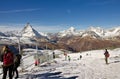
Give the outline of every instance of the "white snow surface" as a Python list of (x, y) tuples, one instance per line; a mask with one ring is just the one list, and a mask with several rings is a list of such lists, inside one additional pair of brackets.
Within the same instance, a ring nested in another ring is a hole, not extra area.
[[(120, 68), (119, 70), (120, 64), (120, 48), (119, 48), (112, 50), (108, 50), (110, 54), (109, 61), (109, 65), (105, 64), (104, 55), (104, 50), (95, 50), (78, 53), (73, 53), (67, 54), (71, 57), (71, 61), (65, 60), (65, 56), (64, 56), (62, 51), (58, 50), (54, 50), (55, 54), (59, 53), (59, 58), (55, 58), (55, 59), (48, 61), (50, 62), (41, 63), (40, 66), (34, 66), (34, 61), (35, 61), (33, 56), (34, 54), (36, 52), (33, 52), (33, 54), (29, 53), (25, 56), (24, 55), (22, 59), (23, 61), (23, 65), (19, 67), (19, 73), (20, 75), (18, 79), (120, 79)], [(82, 55), (82, 59), (80, 61), (79, 56)], [(24, 72), (21, 72), (21, 68), (25, 69), (24, 70)], [(2, 74), (0, 75), (0, 79), (2, 79)], [(2, 72), (2, 70), (0, 71)]]

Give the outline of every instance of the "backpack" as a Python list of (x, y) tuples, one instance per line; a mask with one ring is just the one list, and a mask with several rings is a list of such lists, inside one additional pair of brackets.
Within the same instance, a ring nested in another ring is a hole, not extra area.
[(22, 58), (20, 54), (18, 54), (15, 56), (14, 63), (14, 64), (19, 66), (21, 62), (21, 58)]
[(4, 66), (8, 66), (12, 65), (14, 61), (14, 57), (13, 53), (12, 53), (9, 51), (3, 55), (3, 64)]
[(106, 53), (106, 57), (109, 57), (110, 56), (109, 52), (107, 55)]
[(3, 54), (0, 53), (0, 61), (3, 62)]

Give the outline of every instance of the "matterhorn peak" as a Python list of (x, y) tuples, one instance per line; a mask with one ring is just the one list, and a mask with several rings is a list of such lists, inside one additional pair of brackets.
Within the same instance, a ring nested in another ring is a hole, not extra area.
[(27, 23), (23, 30), (22, 29), (21, 35), (24, 37), (31, 37), (29, 38), (34, 37), (40, 37), (41, 35), (34, 29), (32, 27), (30, 24), (31, 23)]
[(27, 23), (23, 30), (22, 31), (22, 32), (25, 31), (23, 32), (28, 31), (32, 31), (33, 29), (31, 25), (29, 24), (31, 23)]

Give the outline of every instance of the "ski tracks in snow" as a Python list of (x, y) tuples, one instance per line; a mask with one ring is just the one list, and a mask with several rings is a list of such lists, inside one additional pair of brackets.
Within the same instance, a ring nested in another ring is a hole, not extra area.
[[(62, 79), (66, 78), (65, 79), (72, 76), (77, 76), (77, 78), (75, 79), (119, 79), (120, 77), (118, 74), (119, 74), (120, 70), (118, 69), (116, 69), (120, 67), (119, 63), (120, 57), (119, 58), (115, 58), (113, 57), (109, 58), (109, 63), (111, 64), (106, 65), (105, 62), (104, 58), (97, 58), (87, 57), (89, 58), (84, 58), (81, 60), (73, 59), (69, 62), (70, 61), (63, 61), (63, 59), (61, 58), (54, 60), (57, 62), (55, 63), (50, 63), (50, 65), (40, 66), (42, 67), (36, 67), (32, 68), (29, 72), (24, 74), (23, 76), (22, 74), (22, 78), (20, 78), (21, 79), (23, 78), (24, 79), (50, 79), (47, 76), (48, 74), (58, 72), (62, 72), (56, 76), (59, 76), (64, 78)], [(39, 75), (37, 74), (42, 74), (45, 73), (47, 73), (43, 75)], [(24, 78), (25, 76), (27, 78)], [(117, 68), (116, 67), (117, 64)]]

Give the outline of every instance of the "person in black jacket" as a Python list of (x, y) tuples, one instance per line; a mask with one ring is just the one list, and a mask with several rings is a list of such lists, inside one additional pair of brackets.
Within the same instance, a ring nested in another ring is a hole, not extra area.
[(14, 77), (14, 72), (16, 72), (16, 77), (14, 78), (18, 78), (19, 76), (19, 74), (17, 68), (20, 66), (21, 56), (22, 55), (18, 54), (15, 56), (14, 63), (13, 71), (13, 75)]
[(53, 52), (53, 59), (55, 59), (55, 52)]
[(107, 65), (108, 63), (108, 58), (110, 55), (108, 51), (107, 50), (106, 48), (105, 50), (105, 54), (104, 52), (105, 57), (105, 61)]

